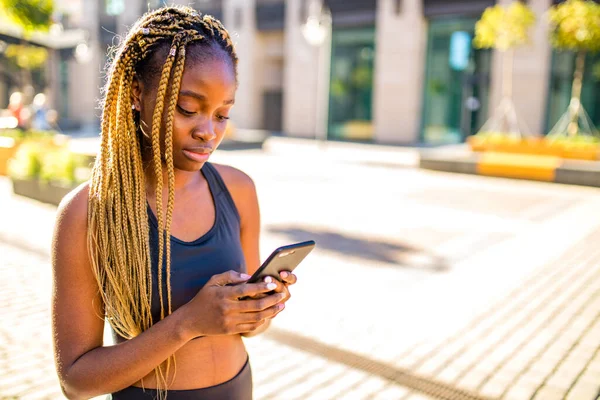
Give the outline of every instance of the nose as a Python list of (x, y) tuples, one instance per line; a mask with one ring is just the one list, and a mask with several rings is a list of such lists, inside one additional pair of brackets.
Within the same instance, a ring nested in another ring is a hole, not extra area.
[(192, 133), (192, 138), (201, 140), (205, 142), (209, 142), (217, 137), (214, 131), (214, 127), (212, 122), (210, 119), (206, 119), (197, 125), (194, 129)]

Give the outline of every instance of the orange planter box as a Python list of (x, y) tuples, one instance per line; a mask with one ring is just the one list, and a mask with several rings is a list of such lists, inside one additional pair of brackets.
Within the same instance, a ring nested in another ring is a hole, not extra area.
[(5, 137), (0, 137), (0, 176), (7, 176), (7, 168), (8, 160), (13, 157), (17, 149), (18, 145), (14, 139)]
[(489, 152), (519, 154), (530, 155), (538, 155), (551, 156), (572, 159), (587, 160), (591, 161), (600, 160), (600, 145), (592, 143), (580, 146), (567, 143), (556, 142), (554, 143), (542, 138), (529, 138), (520, 140), (512, 140), (506, 137), (506, 140), (492, 141), (483, 137), (479, 138), (475, 135), (468, 138), (467, 142), (472, 150), (478, 152)]

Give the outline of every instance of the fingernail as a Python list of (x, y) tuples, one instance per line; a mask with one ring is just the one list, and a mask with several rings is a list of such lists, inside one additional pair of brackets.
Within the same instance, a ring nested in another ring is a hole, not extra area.
[(279, 303), (281, 304), (278, 304), (277, 308), (280, 310), (283, 310), (281, 309), (285, 308), (285, 305), (283, 303)]
[(273, 290), (277, 288), (277, 285), (274, 283), (268, 283), (270, 284), (266, 284), (268, 285), (266, 286), (268, 290)]
[(265, 284), (266, 283), (270, 283), (274, 281), (273, 280), (272, 277), (268, 276), (264, 279)]
[(249, 279), (251, 276), (247, 274), (243, 273), (241, 273), (240, 276), (242, 279)]
[(280, 273), (281, 277), (285, 279), (286, 278), (289, 276), (289, 273), (285, 271)]

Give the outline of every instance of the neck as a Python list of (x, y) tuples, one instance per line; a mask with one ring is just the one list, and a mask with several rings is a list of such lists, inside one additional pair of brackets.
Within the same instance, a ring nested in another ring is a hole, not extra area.
[[(186, 191), (191, 188), (204, 179), (202, 174), (198, 171), (185, 171), (174, 169), (174, 188), (176, 193), (179, 192)], [(154, 198), (156, 195), (156, 186), (157, 182), (156, 175), (154, 172), (154, 168), (153, 164), (148, 164), (145, 166), (146, 190), (146, 194), (148, 198)], [(168, 175), (166, 167), (163, 164), (162, 172), (163, 190), (163, 194), (168, 194)]]

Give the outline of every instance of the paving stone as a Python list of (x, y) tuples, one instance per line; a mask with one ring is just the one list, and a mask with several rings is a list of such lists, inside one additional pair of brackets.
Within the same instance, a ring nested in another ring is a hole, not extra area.
[(533, 396), (535, 392), (538, 387), (538, 383), (518, 383), (506, 388), (506, 392), (503, 398), (507, 400), (520, 400), (529, 399)]
[(563, 399), (566, 393), (566, 390), (562, 388), (558, 388), (550, 386), (543, 386), (538, 391), (533, 399), (534, 400), (559, 400)]
[(595, 400), (600, 393), (600, 383), (588, 383), (583, 381), (579, 381), (570, 389), (565, 398), (567, 400)]

